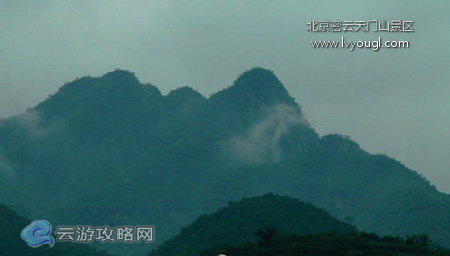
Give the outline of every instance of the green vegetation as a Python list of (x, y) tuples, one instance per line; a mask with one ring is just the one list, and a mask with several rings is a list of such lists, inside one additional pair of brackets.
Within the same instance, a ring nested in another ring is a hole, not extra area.
[(340, 234), (327, 233), (323, 234), (313, 234), (301, 236), (296, 236), (278, 235), (268, 240), (260, 236), (258, 242), (248, 243), (235, 246), (224, 247), (220, 247), (202, 252), (199, 256), (207, 256), (223, 254), (230, 256), (296, 256), (300, 255), (305, 256), (429, 256), (427, 255), (443, 256), (450, 255), (450, 252), (437, 248), (430, 242), (426, 236), (412, 236), (407, 238), (403, 238), (390, 236), (381, 236), (371, 233), (347, 234)]
[[(422, 233), (445, 246), (450, 246), (450, 196), (439, 192), (423, 177), (387, 156), (369, 154), (348, 138), (338, 135), (318, 136), (306, 121), (298, 105), (271, 71), (258, 68), (243, 73), (233, 85), (207, 98), (187, 86), (163, 96), (154, 85), (140, 83), (131, 72), (118, 70), (99, 77), (84, 77), (63, 85), (59, 91), (24, 114), (0, 121), (0, 201), (29, 219), (46, 219), (55, 225), (156, 225), (156, 246), (177, 234), (181, 228), (203, 214), (210, 213), (232, 200), (272, 192), (310, 202), (326, 210), (338, 219), (350, 222), (362, 230), (381, 234), (400, 235)], [(118, 254), (141, 254), (150, 250), (149, 245), (143, 243), (138, 245), (104, 245)]]
[(299, 234), (333, 232), (338, 233), (357, 233), (356, 228), (343, 222), (338, 221), (326, 212), (310, 204), (294, 199), (271, 194), (258, 197), (246, 198), (238, 202), (231, 202), (228, 206), (208, 215), (204, 215), (200, 217), (181, 231), (180, 234), (171, 239), (166, 242), (156, 250), (149, 254), (151, 256), (173, 256), (177, 255), (192, 256), (198, 255), (202, 251), (206, 249), (210, 249), (220, 245), (227, 245), (253, 241), (255, 231), (260, 229), (260, 236), (270, 238), (272, 234), (270, 230), (278, 230), (286, 234)]
[(51, 249), (47, 244), (37, 248), (32, 248), (27, 245), (26, 242), (21, 239), (20, 234), (23, 228), (30, 224), (30, 222), (18, 216), (15, 212), (0, 204), (0, 254), (7, 256), (20, 256), (24, 255), (31, 256), (85, 256), (106, 256), (111, 255), (101, 251), (100, 251), (86, 245), (67, 243), (56, 243)]

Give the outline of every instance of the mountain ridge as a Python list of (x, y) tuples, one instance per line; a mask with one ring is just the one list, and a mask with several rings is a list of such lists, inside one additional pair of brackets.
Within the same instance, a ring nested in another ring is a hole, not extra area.
[[(243, 73), (233, 85), (207, 98), (191, 88), (183, 87), (163, 96), (154, 85), (140, 83), (130, 71), (117, 71), (98, 78), (82, 78), (66, 84), (56, 93), (25, 114), (0, 121), (0, 202), (8, 203), (17, 210), (24, 209), (35, 218), (49, 219), (52, 223), (106, 225), (154, 224), (159, 231), (157, 244), (177, 233), (178, 229), (202, 214), (209, 213), (233, 200), (271, 192), (310, 202), (328, 211), (340, 220), (347, 220), (362, 229), (387, 234), (426, 233), (443, 245), (450, 245), (450, 196), (439, 192), (424, 178), (389, 157), (369, 154), (348, 138), (338, 135), (319, 136), (307, 122), (299, 106), (272, 72), (257, 68)], [(131, 249), (126, 247), (108, 249), (125, 252)], [(149, 250), (138, 246), (142, 253)], [(256, 95), (248, 95), (247, 91), (253, 91)], [(33, 188), (31, 192), (21, 188)]]

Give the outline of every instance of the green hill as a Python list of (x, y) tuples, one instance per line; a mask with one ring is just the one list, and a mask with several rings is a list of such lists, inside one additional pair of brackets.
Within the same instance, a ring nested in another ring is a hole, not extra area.
[(21, 239), (20, 234), (23, 228), (30, 224), (30, 222), (22, 218), (10, 209), (0, 204), (0, 254), (7, 256), (21, 256), (25, 255), (30, 256), (100, 256), (106, 256), (111, 255), (95, 249), (86, 245), (66, 243), (55, 243), (53, 247), (46, 245), (36, 248), (32, 248), (27, 245), (26, 242)]
[(445, 256), (450, 255), (450, 252), (441, 249), (433, 245), (426, 236), (421, 235), (404, 238), (389, 236), (379, 236), (373, 233), (345, 234), (337, 234), (329, 233), (327, 234), (318, 234), (298, 236), (286, 235), (275, 235), (269, 239), (262, 237), (256, 242), (242, 244), (234, 246), (220, 247), (202, 252), (197, 255), (204, 256), (216, 255), (245, 256), (295, 256), (299, 255), (306, 256), (383, 256), (387, 255), (398, 256)]
[(237, 202), (232, 202), (226, 207), (222, 208), (211, 214), (201, 216), (191, 224), (181, 230), (179, 234), (173, 238), (167, 241), (156, 250), (148, 254), (151, 256), (173, 256), (177, 255), (192, 256), (196, 255), (205, 250), (214, 248), (218, 246), (224, 246), (254, 241), (256, 231), (274, 229), (285, 234), (297, 235), (302, 234), (334, 232), (335, 233), (357, 233), (356, 228), (346, 223), (337, 220), (326, 212), (308, 203), (302, 202), (296, 199), (269, 194), (257, 197), (247, 198)]

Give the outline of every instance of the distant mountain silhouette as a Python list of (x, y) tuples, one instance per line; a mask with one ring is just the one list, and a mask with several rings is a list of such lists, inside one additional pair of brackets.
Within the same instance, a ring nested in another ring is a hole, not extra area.
[[(450, 246), (450, 196), (437, 191), (427, 180), (388, 156), (369, 154), (347, 137), (335, 134), (320, 137), (306, 120), (301, 109), (272, 71), (255, 67), (239, 76), (233, 85), (207, 98), (191, 88), (185, 87), (174, 90), (167, 95), (162, 95), (157, 87), (139, 82), (133, 73), (119, 69), (100, 77), (82, 77), (62, 86), (56, 93), (23, 114), (0, 121), (0, 202), (29, 217), (46, 219), (56, 224), (125, 225), (152, 224), (157, 227), (156, 245), (178, 233), (179, 229), (203, 214), (212, 212), (230, 201), (271, 192), (307, 201), (327, 210), (336, 218), (350, 222), (362, 230), (394, 235), (399, 234), (424, 233), (441, 244)], [(123, 245), (117, 244), (107, 249), (119, 253), (143, 253), (149, 251), (148, 245)]]

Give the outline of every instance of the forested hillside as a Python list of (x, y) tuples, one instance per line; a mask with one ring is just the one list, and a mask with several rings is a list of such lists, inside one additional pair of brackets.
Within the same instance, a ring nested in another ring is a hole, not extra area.
[[(207, 98), (190, 87), (182, 87), (163, 96), (155, 85), (141, 83), (131, 72), (119, 70), (108, 73), (101, 77), (83, 77), (63, 85), (57, 92), (23, 114), (0, 121), (0, 202), (7, 205), (29, 219), (46, 219), (56, 225), (155, 225), (157, 232), (155, 246), (176, 235), (182, 227), (190, 223), (200, 215), (209, 213), (227, 205), (229, 201), (271, 192), (307, 201), (327, 210), (333, 216), (357, 226), (360, 230), (395, 235), (422, 233), (443, 245), (450, 246), (450, 196), (437, 191), (425, 178), (388, 156), (369, 154), (347, 137), (335, 134), (319, 136), (308, 122), (297, 102), (293, 99), (273, 72), (262, 68), (255, 68), (241, 74), (232, 85)], [(116, 244), (107, 246), (109, 251), (121, 254), (145, 253), (153, 248), (146, 244), (134, 245)]]

